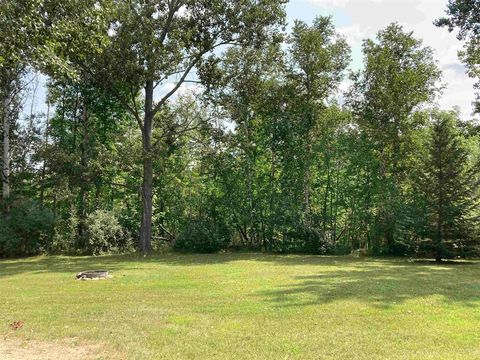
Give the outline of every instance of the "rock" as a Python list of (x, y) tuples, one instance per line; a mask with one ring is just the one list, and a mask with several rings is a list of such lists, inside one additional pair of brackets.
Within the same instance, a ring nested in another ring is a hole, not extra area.
[(103, 270), (93, 270), (89, 271), (86, 271), (80, 272), (76, 274), (76, 278), (79, 280), (94, 280), (105, 279), (109, 277), (108, 272), (109, 271)]

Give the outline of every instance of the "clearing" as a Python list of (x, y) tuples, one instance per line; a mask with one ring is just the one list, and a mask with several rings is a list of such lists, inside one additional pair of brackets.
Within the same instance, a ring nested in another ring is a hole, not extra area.
[[(58, 359), (61, 352), (84, 359), (370, 359), (480, 359), (480, 265), (476, 263), (450, 264), (411, 263), (404, 259), (378, 259), (366, 258), (247, 254), (186, 255), (169, 254), (143, 259), (133, 256), (79, 257), (41, 257), (0, 261), (0, 359), (31, 358)], [(98, 281), (78, 281), (73, 278), (78, 271), (107, 268), (114, 278)]]

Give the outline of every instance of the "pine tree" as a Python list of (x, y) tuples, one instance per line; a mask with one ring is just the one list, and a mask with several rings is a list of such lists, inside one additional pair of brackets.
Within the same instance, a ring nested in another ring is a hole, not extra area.
[(474, 239), (473, 232), (474, 225), (472, 213), (477, 204), (474, 199), (475, 189), (477, 185), (474, 175), (479, 168), (469, 165), (468, 153), (465, 147), (460, 128), (460, 121), (456, 112), (434, 112), (428, 153), (425, 163), (422, 186), (427, 206), (427, 224), (426, 235), (430, 249), (433, 250), (436, 261), (440, 261), (444, 258), (449, 258), (455, 255), (464, 254)]

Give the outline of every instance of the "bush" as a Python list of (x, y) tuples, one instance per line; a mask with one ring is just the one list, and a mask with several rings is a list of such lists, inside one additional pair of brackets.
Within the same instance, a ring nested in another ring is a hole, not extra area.
[(345, 241), (340, 241), (334, 245), (331, 251), (332, 254), (335, 255), (348, 255), (352, 253), (352, 248), (351, 244)]
[(92, 254), (97, 255), (109, 253), (131, 251), (133, 248), (133, 243), (130, 235), (120, 224), (114, 213), (110, 211), (98, 210), (88, 215), (86, 224), (87, 236), (87, 251)]
[(187, 251), (199, 253), (213, 253), (226, 248), (230, 245), (233, 233), (227, 225), (221, 221), (208, 218), (199, 218), (190, 222), (189, 224), (179, 236), (175, 242), (174, 249), (181, 251)]
[(0, 204), (0, 256), (5, 257), (34, 255), (38, 254), (47, 249), (53, 235), (54, 216), (50, 210), (42, 207), (35, 201), (30, 199), (13, 198), (8, 201), (5, 201)]
[(272, 250), (275, 252), (286, 253), (297, 253), (320, 254), (325, 254), (330, 252), (332, 248), (332, 244), (325, 239), (321, 231), (313, 227), (309, 227), (299, 223), (296, 227), (284, 232), (282, 240), (277, 242), (276, 243)]
[(78, 240), (78, 236), (79, 218), (78, 218), (75, 206), (72, 205), (68, 213), (68, 217), (64, 218), (58, 217), (55, 220), (55, 228), (53, 238), (48, 248), (48, 252), (51, 254), (61, 254), (78, 255), (78, 251), (76, 251), (75, 246)]

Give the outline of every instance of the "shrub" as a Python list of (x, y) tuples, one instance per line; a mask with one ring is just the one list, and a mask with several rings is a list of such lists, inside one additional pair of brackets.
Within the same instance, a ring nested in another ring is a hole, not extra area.
[(276, 246), (273, 249), (273, 251), (283, 253), (297, 253), (320, 254), (325, 254), (331, 251), (332, 245), (328, 240), (326, 240), (321, 231), (313, 227), (309, 227), (299, 223), (296, 227), (284, 232), (282, 240), (277, 242)]
[(340, 241), (336, 243), (335, 243), (331, 251), (332, 254), (337, 255), (347, 255), (352, 253), (352, 249), (351, 244), (345, 241)]
[(188, 251), (200, 253), (213, 253), (226, 248), (231, 242), (233, 233), (229, 227), (224, 222), (208, 218), (199, 218), (190, 222), (186, 228), (180, 234), (175, 242), (174, 249), (181, 251)]
[(72, 205), (68, 214), (65, 218), (57, 217), (55, 220), (55, 228), (52, 240), (48, 248), (48, 252), (51, 254), (62, 254), (77, 255), (79, 251), (76, 251), (75, 246), (77, 242), (78, 236), (79, 218), (76, 209), (74, 205)]
[(42, 207), (35, 201), (30, 199), (17, 198), (13, 198), (0, 204), (0, 256), (5, 257), (34, 255), (38, 254), (47, 249), (53, 233), (54, 217), (50, 210)]
[(109, 253), (131, 251), (133, 247), (131, 236), (120, 224), (114, 213), (110, 211), (98, 210), (90, 214), (87, 218), (86, 226), (87, 234), (87, 251), (92, 254), (97, 255)]

